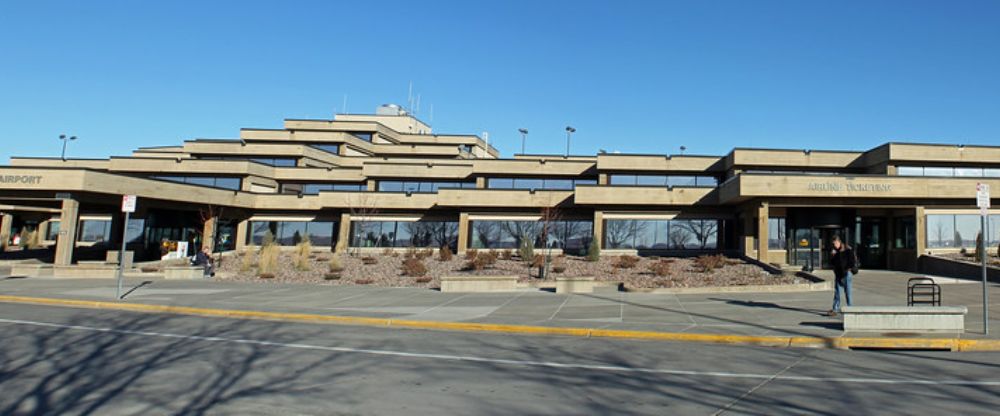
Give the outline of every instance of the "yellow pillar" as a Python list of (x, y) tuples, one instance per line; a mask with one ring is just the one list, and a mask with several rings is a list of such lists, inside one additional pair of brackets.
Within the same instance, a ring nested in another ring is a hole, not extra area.
[(6, 249), (10, 238), (13, 218), (13, 215), (5, 213), (2, 216), (2, 221), (0, 221), (0, 251)]
[(765, 263), (768, 263), (769, 225), (769, 205), (767, 202), (763, 202), (758, 206), (757, 213), (757, 235), (758, 239), (757, 246), (757, 259)]
[(469, 244), (470, 225), (469, 214), (464, 212), (459, 214), (459, 222), (457, 254), (464, 255)]
[(598, 177), (598, 184), (601, 185), (607, 185), (609, 182), (609, 175), (606, 173), (600, 173)]
[(487, 186), (486, 178), (484, 177), (477, 177), (476, 180), (476, 188), (479, 189), (485, 189)]
[(60, 218), (60, 230), (57, 238), (56, 251), (54, 259), (54, 264), (59, 265), (71, 265), (73, 260), (73, 252), (75, 247), (78, 222), (79, 222), (79, 202), (72, 199), (63, 199), (62, 204)]
[(336, 253), (342, 253), (346, 252), (349, 246), (350, 242), (351, 215), (348, 213), (342, 213), (338, 232), (338, 239), (334, 249)]
[(916, 239), (914, 263), (915, 266), (920, 256), (926, 252), (926, 220), (925, 209), (922, 205), (915, 208), (915, 233)]

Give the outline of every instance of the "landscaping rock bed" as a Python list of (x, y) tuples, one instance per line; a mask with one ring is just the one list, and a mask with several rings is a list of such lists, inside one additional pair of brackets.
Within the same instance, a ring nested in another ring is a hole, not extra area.
[(583, 257), (565, 256), (554, 259), (554, 269), (562, 269), (561, 273), (550, 272), (545, 279), (537, 278), (538, 268), (529, 268), (516, 255), (506, 261), (502, 253), (495, 253), (497, 260), (479, 271), (467, 269), (468, 260), (463, 256), (456, 255), (448, 261), (440, 261), (435, 250), (434, 255), (421, 259), (427, 270), (425, 276), (404, 276), (403, 269), (404, 253), (367, 255), (361, 256), (339, 255), (343, 269), (334, 280), (328, 264), (332, 252), (310, 255), (308, 270), (296, 268), (291, 253), (282, 253), (278, 259), (278, 266), (270, 279), (260, 279), (256, 269), (247, 270), (241, 256), (227, 259), (219, 268), (218, 280), (256, 281), (342, 285), (367, 285), (379, 287), (423, 287), (432, 288), (440, 286), (439, 276), (484, 275), (517, 275), (520, 283), (554, 283), (556, 277), (594, 276), (596, 281), (622, 283), (628, 288), (671, 288), (792, 284), (806, 282), (793, 275), (772, 275), (760, 267), (735, 259), (717, 258), (712, 270), (706, 270), (699, 258), (666, 258), (625, 256), (627, 261), (623, 261), (621, 256), (604, 256), (597, 262), (591, 262)]
[[(981, 258), (977, 256), (971, 251), (964, 253), (950, 253), (938, 254), (939, 257), (971, 263), (977, 264), (981, 264)], [(996, 250), (989, 250), (987, 258), (987, 264), (994, 266), (1000, 267), (1000, 257), (997, 257)]]

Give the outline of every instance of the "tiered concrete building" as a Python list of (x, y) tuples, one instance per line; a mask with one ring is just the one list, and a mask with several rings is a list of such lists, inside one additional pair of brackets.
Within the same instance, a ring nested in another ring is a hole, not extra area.
[[(128, 246), (141, 259), (158, 258), (163, 240), (184, 240), (225, 250), (240, 250), (271, 233), (284, 246), (309, 237), (315, 246), (331, 250), (450, 246), (459, 253), (470, 248), (515, 248), (523, 241), (573, 252), (584, 252), (593, 240), (600, 242), (603, 254), (622, 253), (684, 255), (717, 252), (742, 254), (771, 263), (823, 266), (828, 238), (837, 233), (858, 247), (863, 268), (915, 269), (920, 254), (973, 247), (979, 229), (974, 190), (978, 182), (988, 183), (1000, 194), (1000, 147), (889, 143), (864, 151), (831, 151), (815, 149), (735, 149), (723, 156), (653, 154), (543, 155), (519, 154), (507, 159), (476, 135), (435, 134), (429, 125), (395, 107), (383, 107), (374, 115), (337, 115), (334, 120), (285, 120), (283, 129), (242, 128), (239, 140), (190, 140), (176, 146), (141, 148), (126, 156), (106, 159), (14, 158), (0, 169), (1, 241), (9, 243), (13, 235), (36, 229), (51, 248), (51, 260), (59, 265), (90, 257), (101, 258), (119, 245), (124, 226), (119, 204), (123, 194), (138, 195), (138, 209), (129, 225)], [(988, 239), (993, 247), (1000, 238), (1000, 211), (994, 210)], [(546, 235), (539, 235), (541, 216), (551, 219)]]

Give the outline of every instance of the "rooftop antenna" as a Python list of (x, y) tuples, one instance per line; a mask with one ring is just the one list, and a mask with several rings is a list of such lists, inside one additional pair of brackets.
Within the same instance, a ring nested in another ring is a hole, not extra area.
[(413, 113), (415, 117), (419, 112), (420, 108), (420, 100), (421, 96), (419, 92), (416, 96), (416, 102), (415, 107)]
[(488, 153), (489, 145), (489, 133), (486, 131), (485, 130), (482, 134), (486, 147)]
[(433, 123), (434, 119), (434, 108), (433, 103), (430, 104), (429, 117), (429, 122), (432, 123)]
[(412, 111), (413, 107), (413, 96), (412, 92), (413, 90), (412, 85), (413, 87), (412, 79), (409, 83), (408, 92), (408, 101), (407, 99), (408, 106), (407, 110)]
[(347, 94), (345, 94), (344, 93), (342, 110), (344, 114), (348, 114), (347, 106), (347, 102), (348, 98)]

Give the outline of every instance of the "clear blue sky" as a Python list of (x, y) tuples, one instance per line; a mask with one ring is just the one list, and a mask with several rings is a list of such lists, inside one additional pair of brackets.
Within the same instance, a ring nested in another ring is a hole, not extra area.
[(0, 17), (0, 162), (13, 155), (58, 157), (60, 132), (82, 137), (70, 145), (71, 157), (125, 155), (138, 146), (171, 145), (193, 137), (236, 138), (241, 127), (280, 128), (283, 118), (329, 118), (348, 94), (348, 112), (372, 112), (379, 103), (406, 103), (409, 81), (421, 95), (421, 118), (428, 119), (433, 104), (433, 125), (437, 133), (490, 133), (491, 141), (507, 157), (520, 149), (518, 127), (530, 128), (529, 152), (563, 152), (566, 124), (577, 127), (572, 152), (593, 154), (599, 149), (646, 153), (676, 153), (682, 144), (696, 154), (720, 154), (739, 146), (827, 149), (866, 149), (891, 140), (1000, 145), (1000, 1), (742, 1), (637, 2), (526, 1), (522, 2), (304, 1), (74, 1), (5, 1)]

